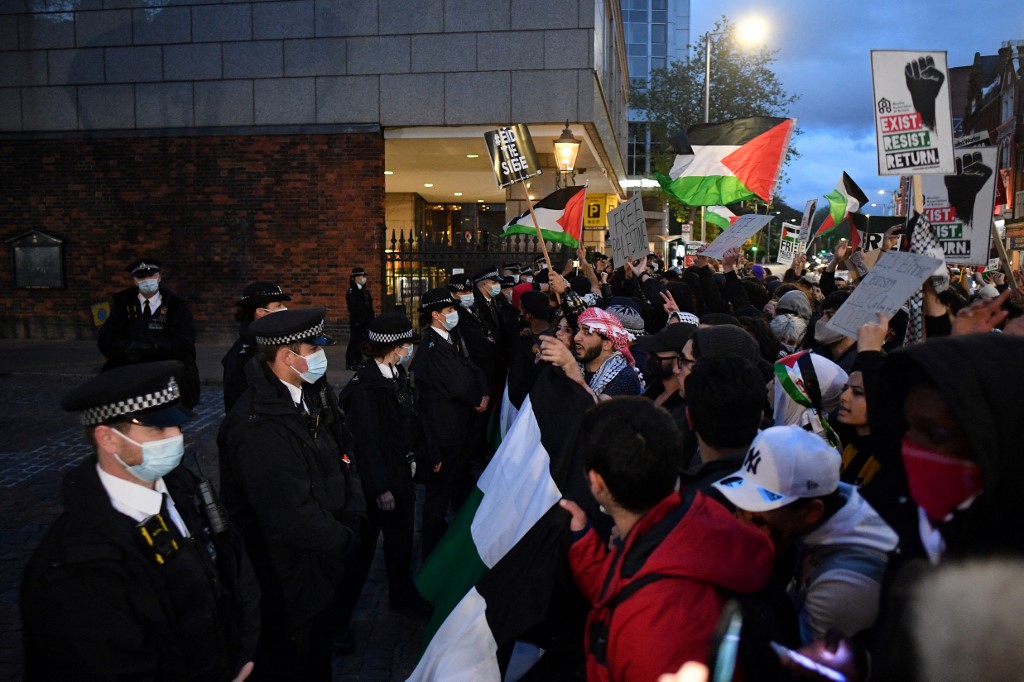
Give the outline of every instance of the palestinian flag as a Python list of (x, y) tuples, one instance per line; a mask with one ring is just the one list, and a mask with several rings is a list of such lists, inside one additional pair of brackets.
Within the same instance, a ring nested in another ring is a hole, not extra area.
[[(545, 240), (567, 245), (572, 248), (577, 248), (581, 239), (586, 191), (586, 187), (573, 187), (556, 190), (534, 205), (534, 213), (541, 229), (541, 234)], [(505, 225), (501, 237), (507, 237), (514, 234), (535, 235), (536, 229), (530, 212), (526, 211)]]
[[(868, 198), (850, 177), (845, 171), (834, 189), (823, 196), (829, 201), (829, 214), (814, 236), (822, 235), (835, 229), (848, 218), (850, 214), (856, 213), (862, 205), (868, 203)], [(858, 232), (851, 222), (850, 235), (850, 249), (856, 249), (860, 244), (860, 237)]]
[(594, 403), (589, 394), (552, 366), (542, 372), (493, 458), (449, 530), (427, 560), (416, 579), (419, 592), (436, 606), (425, 634), (426, 647), (409, 680), (500, 680), (496, 654), (498, 647), (511, 642), (545, 619), (559, 572), (565, 570), (569, 541), (568, 516), (556, 503), (563, 496), (583, 502), (589, 494), (585, 487), (582, 460), (574, 447), (577, 428), (584, 411)]
[(705, 216), (706, 222), (713, 224), (724, 230), (727, 228), (739, 217), (727, 208), (723, 206), (711, 206), (706, 209)]
[(775, 382), (773, 415), (776, 425), (796, 425), (816, 433), (835, 447), (841, 443), (822, 412), (822, 387), (834, 386), (840, 374), (842, 383), (846, 382), (846, 374), (838, 365), (815, 354), (808, 349), (782, 358), (774, 363)]
[(684, 134), (673, 140), (678, 155), (668, 175), (654, 174), (664, 190), (688, 206), (710, 206), (728, 204), (757, 197), (769, 202), (773, 194), (797, 119), (768, 117), (750, 117), (713, 124), (701, 124), (693, 126)]

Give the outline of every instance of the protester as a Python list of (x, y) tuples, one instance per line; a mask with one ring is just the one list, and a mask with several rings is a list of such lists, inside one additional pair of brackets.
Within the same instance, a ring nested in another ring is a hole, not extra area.
[[(875, 456), (871, 436), (871, 412), (869, 402), (877, 411), (878, 395), (878, 385), (885, 356), (882, 350), (888, 331), (888, 319), (878, 312), (878, 322), (863, 324), (858, 331), (858, 353), (845, 387), (840, 395), (838, 408), (829, 420), (843, 446), (841, 481), (860, 487), (869, 483), (880, 468), (880, 464)], [(874, 419), (885, 418), (884, 415), (875, 414)]]
[(782, 554), (789, 542), (799, 545), (800, 561), (793, 579), (791, 594), (798, 608), (801, 639), (804, 644), (822, 639), (831, 628), (852, 636), (872, 626), (878, 613), (882, 581), (889, 553), (897, 547), (897, 536), (852, 486), (839, 482), (841, 459), (836, 450), (820, 438), (796, 426), (778, 426), (764, 430), (754, 440), (737, 472), (716, 482), (714, 487), (754, 524), (765, 529), (775, 544), (777, 554)]
[(269, 314), (287, 309), (285, 302), (290, 301), (291, 297), (283, 292), (280, 286), (271, 282), (255, 282), (246, 287), (241, 298), (235, 303), (238, 308), (235, 317), (239, 324), (239, 337), (222, 359), (223, 373), (223, 386), (225, 413), (229, 412), (233, 405), (246, 389), (245, 366), (251, 357), (257, 355), (258, 347), (254, 336), (249, 330), (250, 323)]
[(814, 325), (813, 342), (812, 350), (817, 354), (832, 361), (841, 367), (847, 374), (851, 371), (857, 356), (857, 347), (856, 340), (839, 331), (834, 330), (828, 327), (828, 323), (842, 305), (849, 297), (850, 293), (846, 291), (834, 291), (824, 298), (820, 315)]
[(332, 643), (340, 615), (336, 600), (339, 585), (358, 548), (360, 531), (366, 514), (361, 485), (349, 457), (351, 443), (344, 420), (326, 376), (327, 359), (322, 347), (333, 342), (323, 334), (324, 308), (291, 309), (264, 317), (249, 326), (261, 349), (245, 368), (249, 387), (228, 414), (218, 434), (222, 494), (231, 520), (241, 531), (262, 589), (261, 612), (263, 627), (256, 655), (257, 677), (330, 680)]
[(378, 536), (384, 532), (384, 559), (388, 581), (389, 609), (429, 615), (430, 606), (417, 592), (412, 580), (413, 541), (416, 500), (413, 467), (427, 463), (417, 461), (420, 427), (415, 395), (406, 368), (412, 360), (414, 347), (422, 338), (413, 331), (410, 321), (402, 313), (385, 313), (370, 321), (362, 352), (374, 361), (360, 367), (338, 397), (339, 405), (344, 410), (353, 435), (353, 452), (367, 502), (367, 521), (364, 526), (358, 556), (345, 582), (344, 595), (348, 597), (342, 604), (343, 623), (347, 623), (374, 559)]
[(781, 359), (774, 364), (775, 378), (773, 392), (773, 419), (775, 425), (795, 425), (817, 434), (836, 447), (841, 445), (826, 416), (838, 407), (838, 401), (849, 376), (835, 363), (810, 351), (803, 351)]
[(184, 369), (179, 362), (163, 361), (115, 368), (89, 380), (62, 399), (63, 409), (79, 413), (92, 453), (64, 476), (64, 511), (47, 532), (28, 565), (21, 590), (26, 680), (117, 679), (183, 680), (244, 680), (252, 670), (253, 654), (260, 629), (259, 590), (239, 538), (231, 529), (216, 524), (203, 500), (198, 480), (180, 465), (184, 452), (181, 426), (196, 415), (182, 406), (177, 378)]
[(615, 530), (612, 550), (602, 542), (578, 505), (566, 499), (560, 503), (571, 515), (570, 527), (574, 537), (568, 555), (575, 581), (592, 605), (585, 635), (587, 680), (655, 680), (660, 673), (674, 671), (687, 660), (706, 661), (711, 636), (729, 593), (751, 593), (763, 587), (772, 569), (771, 544), (762, 533), (739, 523), (725, 508), (700, 493), (682, 496), (674, 491), (680, 462), (679, 435), (667, 413), (641, 397), (619, 397), (599, 404), (586, 414), (581, 428), (586, 473), (592, 495), (614, 520)]
[(578, 317), (579, 331), (575, 337), (575, 356), (565, 349), (563, 344), (555, 339), (542, 339), (541, 359), (559, 366), (573, 380), (588, 389), (596, 399), (621, 395), (639, 395), (644, 388), (634, 366), (635, 362), (628, 346), (631, 335), (625, 330), (617, 317), (598, 308), (589, 308)]
[(469, 467), (472, 447), (476, 439), (477, 417), (486, 411), (489, 403), (489, 383), (485, 374), (471, 359), (464, 340), (456, 330), (461, 321), (448, 288), (435, 288), (423, 293), (419, 309), (421, 326), (425, 328), (420, 346), (413, 359), (411, 367), (420, 396), (421, 418), (426, 444), (426, 453), (431, 470), (426, 487), (422, 525), (422, 555), (427, 557), (447, 530), (445, 518), (449, 505), (459, 509), (473, 488), (473, 481)]
[[(644, 392), (645, 396), (655, 401), (656, 405), (666, 408), (671, 414), (676, 407), (686, 408), (680, 391), (675, 370), (684, 347), (697, 329), (696, 325), (685, 323), (668, 325), (657, 333), (643, 337), (631, 350), (634, 354), (643, 354), (646, 358), (644, 375), (646, 388)], [(684, 412), (678, 416), (685, 419)]]
[(712, 482), (739, 468), (762, 421), (765, 404), (765, 386), (761, 375), (753, 365), (743, 358), (728, 354), (719, 354), (703, 358), (695, 363), (685, 378), (687, 402), (687, 421), (695, 437), (697, 448), (684, 444), (684, 472), (682, 479), (682, 486), (710, 492)]
[(110, 305), (110, 314), (99, 331), (97, 339), (98, 348), (107, 359), (102, 371), (126, 365), (166, 360), (175, 360), (183, 364), (184, 370), (179, 378), (182, 404), (189, 409), (199, 403), (200, 387), (195, 348), (196, 333), (193, 318), (186, 301), (169, 290), (161, 281), (160, 262), (152, 258), (134, 261), (127, 269), (133, 279), (134, 285), (115, 294)]
[(346, 302), (349, 314), (350, 333), (348, 345), (346, 349), (346, 368), (354, 371), (363, 360), (359, 350), (361, 344), (365, 339), (367, 325), (374, 315), (372, 296), (367, 286), (367, 273), (363, 267), (354, 267), (351, 272), (349, 279), (349, 287), (346, 293)]

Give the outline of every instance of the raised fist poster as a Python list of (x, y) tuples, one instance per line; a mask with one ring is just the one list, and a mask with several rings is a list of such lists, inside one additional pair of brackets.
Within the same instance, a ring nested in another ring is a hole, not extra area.
[(945, 51), (926, 52), (872, 50), (871, 55), (879, 175), (909, 175), (932, 174), (946, 175), (954, 173), (951, 108)]
[(995, 147), (974, 147), (955, 150), (955, 173), (944, 176), (927, 176), (922, 178), (922, 189), (924, 197), (924, 215), (932, 225), (944, 251), (946, 263), (964, 265), (984, 265), (989, 261), (990, 234), (995, 188), (997, 151)]

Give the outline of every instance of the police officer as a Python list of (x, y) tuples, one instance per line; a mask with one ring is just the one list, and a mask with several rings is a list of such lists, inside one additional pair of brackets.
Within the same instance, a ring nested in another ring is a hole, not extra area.
[(351, 272), (349, 289), (346, 294), (346, 301), (349, 313), (350, 331), (350, 337), (346, 352), (346, 361), (347, 369), (354, 370), (362, 360), (360, 347), (366, 336), (367, 325), (374, 316), (372, 298), (369, 290), (366, 286), (367, 278), (365, 269), (361, 267), (354, 267)]
[(155, 259), (148, 258), (134, 262), (126, 268), (134, 280), (134, 285), (115, 294), (111, 303), (109, 316), (99, 331), (97, 342), (99, 349), (107, 359), (102, 371), (125, 365), (164, 360), (177, 360), (185, 366), (181, 380), (181, 403), (190, 408), (198, 403), (200, 390), (198, 369), (196, 363), (194, 322), (186, 301), (172, 292), (161, 283), (160, 262)]
[(420, 307), (420, 325), (426, 328), (421, 345), (411, 362), (420, 398), (421, 417), (427, 452), (432, 471), (427, 484), (423, 510), (423, 527), (422, 550), (425, 558), (441, 538), (447, 528), (445, 517), (450, 503), (457, 510), (474, 486), (468, 467), (475, 439), (477, 417), (486, 411), (489, 401), (487, 376), (472, 361), (465, 343), (455, 330), (461, 320), (449, 289), (441, 287), (429, 290), (423, 294)]
[(65, 410), (79, 413), (93, 452), (64, 478), (64, 510), (46, 534), (28, 565), (21, 593), (27, 680), (87, 679), (222, 680), (243, 679), (249, 674), (259, 628), (259, 590), (239, 538), (223, 525), (223, 516), (205, 504), (194, 476), (180, 465), (184, 450), (181, 426), (195, 415), (181, 405), (178, 380), (183, 367), (178, 362), (166, 361), (119, 367), (95, 377), (67, 395), (61, 403)]
[(271, 313), (287, 310), (286, 301), (290, 301), (291, 297), (283, 292), (279, 285), (266, 281), (249, 284), (236, 304), (238, 308), (235, 317), (239, 323), (239, 337), (222, 359), (225, 413), (228, 412), (247, 387), (244, 368), (247, 361), (257, 353), (257, 345), (254, 337), (249, 330), (250, 323)]
[[(390, 609), (429, 615), (430, 605), (418, 593), (412, 579), (412, 558), (416, 499), (413, 479), (420, 429), (415, 397), (407, 369), (421, 337), (413, 331), (410, 320), (399, 312), (381, 314), (370, 322), (363, 351), (371, 360), (359, 368), (339, 396), (339, 402), (345, 411), (354, 436), (354, 452), (367, 501), (368, 520), (364, 530), (359, 562), (353, 570), (351, 584), (362, 584), (371, 567), (377, 544), (377, 537), (383, 531), (385, 564), (387, 571)], [(354, 606), (360, 590), (356, 590), (349, 600), (348, 611)]]
[(223, 421), (218, 437), (223, 497), (232, 520), (242, 532), (263, 593), (261, 608), (263, 627), (256, 655), (256, 676), (274, 679), (330, 680), (332, 640), (338, 623), (337, 590), (347, 565), (356, 552), (365, 511), (361, 485), (348, 455), (349, 439), (342, 414), (325, 376), (328, 361), (322, 347), (334, 342), (324, 335), (324, 307), (286, 310), (255, 320), (250, 326), (260, 351), (245, 367), (249, 387)]

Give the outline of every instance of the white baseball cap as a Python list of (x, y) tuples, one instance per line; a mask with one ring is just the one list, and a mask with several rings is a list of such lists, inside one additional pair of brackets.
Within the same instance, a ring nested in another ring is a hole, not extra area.
[(739, 471), (712, 484), (737, 508), (752, 512), (770, 511), (787, 505), (801, 498), (819, 497), (832, 493), (838, 488), (842, 458), (838, 451), (822, 438), (797, 426), (774, 426), (761, 431), (752, 443)]

